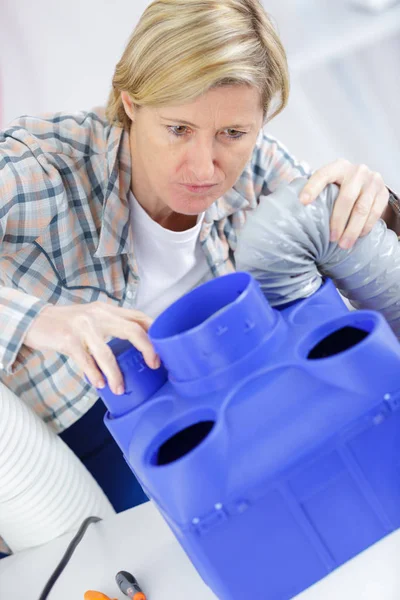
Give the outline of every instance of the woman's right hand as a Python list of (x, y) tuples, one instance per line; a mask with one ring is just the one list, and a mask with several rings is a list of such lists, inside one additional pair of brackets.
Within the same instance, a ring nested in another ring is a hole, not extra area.
[(28, 330), (23, 343), (30, 348), (38, 350), (54, 350), (71, 358), (82, 370), (94, 387), (101, 389), (105, 384), (102, 372), (106, 377), (110, 388), (116, 394), (122, 394), (124, 390), (123, 378), (113, 353), (105, 341), (112, 337), (128, 340), (142, 353), (145, 361), (149, 367), (155, 369), (160, 366), (160, 361), (147, 335), (152, 319), (140, 311), (113, 306), (102, 302), (97, 301), (92, 303), (67, 306), (48, 306), (39, 313)]

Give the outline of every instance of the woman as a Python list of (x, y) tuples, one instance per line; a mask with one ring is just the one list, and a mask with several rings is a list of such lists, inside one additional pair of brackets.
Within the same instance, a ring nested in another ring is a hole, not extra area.
[[(122, 377), (106, 342), (112, 336), (128, 339), (141, 351), (149, 367), (158, 368), (159, 362), (146, 334), (152, 319), (174, 300), (203, 281), (234, 270), (232, 251), (247, 214), (257, 207), (259, 197), (273, 192), (280, 184), (311, 173), (306, 166), (295, 161), (285, 148), (263, 130), (264, 123), (285, 108), (289, 89), (285, 52), (269, 19), (258, 0), (226, 0), (223, 4), (210, 0), (162, 0), (147, 7), (116, 69), (107, 108), (72, 115), (58, 114), (45, 118), (24, 117), (14, 122), (0, 137), (0, 270), (1, 274), (0, 347), (1, 380), (52, 426), (82, 459), (119, 511), (146, 499), (101, 423), (104, 409), (95, 390), (104, 386), (103, 372), (114, 392), (124, 393)], [(341, 160), (314, 173), (303, 191), (304, 203), (311, 201), (332, 181), (342, 186), (331, 221), (331, 239), (349, 249), (359, 235), (367, 233), (387, 207), (389, 193), (379, 175)]]

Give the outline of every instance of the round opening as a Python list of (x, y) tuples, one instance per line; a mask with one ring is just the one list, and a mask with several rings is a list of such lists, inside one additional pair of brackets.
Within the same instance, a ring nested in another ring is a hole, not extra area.
[(319, 341), (309, 352), (307, 356), (308, 359), (320, 359), (333, 356), (345, 351), (357, 345), (361, 342), (368, 336), (370, 332), (355, 326), (344, 326), (328, 335)]
[(155, 321), (149, 331), (150, 338), (155, 341), (181, 334), (198, 326), (219, 311), (238, 299), (251, 283), (251, 276), (247, 273), (234, 273), (211, 280), (185, 295), (170, 306)]
[(167, 465), (183, 457), (199, 446), (204, 439), (209, 435), (216, 422), (209, 420), (205, 420), (191, 425), (183, 429), (165, 441), (159, 448), (154, 458), (154, 464), (157, 466)]

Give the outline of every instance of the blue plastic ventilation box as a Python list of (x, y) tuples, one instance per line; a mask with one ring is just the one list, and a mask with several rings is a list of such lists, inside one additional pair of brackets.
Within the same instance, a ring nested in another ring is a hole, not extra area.
[(109, 410), (104, 420), (146, 492), (156, 504), (205, 582), (221, 600), (285, 600), (293, 597), (400, 526), (400, 345), (383, 317), (372, 311), (349, 312), (329, 280), (316, 294), (281, 311), (272, 309), (249, 273), (235, 273), (208, 282), (174, 303), (151, 326), (150, 337), (165, 366), (153, 372), (129, 343), (118, 339), (110, 342), (126, 380), (125, 396), (114, 396), (108, 388), (100, 392)]

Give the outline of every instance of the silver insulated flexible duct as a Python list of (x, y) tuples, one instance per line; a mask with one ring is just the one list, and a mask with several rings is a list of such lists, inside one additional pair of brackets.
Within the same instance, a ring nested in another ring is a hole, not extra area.
[(288, 185), (282, 186), (271, 195), (262, 197), (258, 208), (251, 214), (239, 236), (237, 248), (235, 253), (236, 269), (250, 272), (259, 282), (266, 297), (272, 305), (276, 307), (313, 294), (322, 284), (324, 277), (331, 278), (340, 292), (357, 308), (372, 309), (378, 311), (384, 315), (396, 335), (400, 338), (400, 248), (396, 234), (388, 229), (382, 220), (377, 223), (370, 234), (359, 239), (350, 251), (341, 249), (336, 242), (329, 242), (330, 219), (339, 189), (334, 185), (329, 185), (312, 204), (305, 206), (300, 203), (298, 197), (307, 180), (301, 177)]

